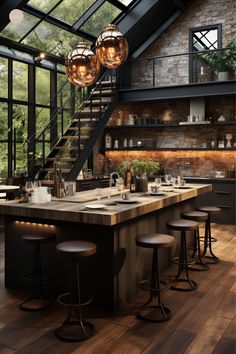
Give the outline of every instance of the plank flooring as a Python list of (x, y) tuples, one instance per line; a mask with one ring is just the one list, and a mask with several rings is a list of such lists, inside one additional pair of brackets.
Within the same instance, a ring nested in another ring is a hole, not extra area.
[[(0, 354), (11, 354), (15, 353), (30, 354), (44, 353), (49, 354), (137, 354), (141, 353), (150, 354), (236, 354), (236, 288), (235, 277), (236, 271), (235, 267), (236, 251), (236, 225), (213, 225), (213, 232), (218, 241), (213, 244), (215, 254), (221, 259), (220, 264), (210, 265), (210, 270), (206, 272), (191, 272), (191, 276), (199, 285), (196, 291), (184, 293), (170, 290), (162, 294), (163, 301), (172, 311), (172, 317), (169, 321), (157, 324), (144, 322), (136, 318), (136, 311), (146, 299), (146, 293), (140, 292), (134, 302), (128, 306), (122, 313), (115, 314), (102, 312), (89, 308), (84, 311), (84, 317), (88, 318), (96, 327), (95, 335), (86, 341), (74, 343), (63, 342), (54, 337), (54, 330), (61, 324), (66, 314), (57, 303), (50, 309), (40, 313), (27, 313), (19, 310), (18, 305), (25, 297), (26, 293), (4, 289), (4, 229), (0, 227)], [(174, 265), (162, 274), (167, 277), (175, 275), (176, 266)]]

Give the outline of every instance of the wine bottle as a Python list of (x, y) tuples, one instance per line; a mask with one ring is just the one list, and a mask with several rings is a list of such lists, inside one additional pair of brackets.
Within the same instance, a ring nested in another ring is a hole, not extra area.
[(136, 177), (135, 175), (131, 175), (130, 182), (130, 191), (131, 193), (135, 193), (136, 191)]

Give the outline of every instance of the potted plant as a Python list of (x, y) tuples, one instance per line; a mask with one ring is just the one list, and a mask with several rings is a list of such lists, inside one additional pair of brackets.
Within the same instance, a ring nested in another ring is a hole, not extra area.
[(228, 80), (230, 77), (230, 73), (234, 71), (236, 68), (236, 37), (234, 37), (226, 46), (224, 50), (218, 51), (210, 51), (206, 53), (202, 53), (200, 54), (200, 58), (207, 62), (207, 63), (217, 74), (218, 81), (219, 80)]
[(133, 160), (131, 165), (131, 169), (133, 173), (137, 175), (137, 186), (136, 191), (147, 192), (148, 190), (148, 178), (147, 176), (155, 173), (159, 171), (160, 166), (159, 162), (157, 162), (153, 160), (148, 160), (146, 161), (138, 159), (134, 159), (136, 160)]

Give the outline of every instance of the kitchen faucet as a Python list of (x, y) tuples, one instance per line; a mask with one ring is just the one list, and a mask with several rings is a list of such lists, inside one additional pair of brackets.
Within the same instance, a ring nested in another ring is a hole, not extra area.
[(115, 172), (110, 173), (110, 184), (109, 184), (111, 188), (112, 186), (112, 180), (114, 180), (113, 176), (114, 177), (116, 175), (118, 180), (119, 176), (120, 177), (118, 172), (114, 171)]

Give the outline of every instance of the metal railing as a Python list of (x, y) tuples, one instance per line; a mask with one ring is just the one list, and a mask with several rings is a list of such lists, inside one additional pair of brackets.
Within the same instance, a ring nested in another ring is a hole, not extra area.
[(132, 60), (128, 60), (124, 66), (120, 69), (119, 76), (119, 89), (132, 89), (149, 88), (171, 86), (185, 85), (193, 83), (197, 83), (210, 82), (222, 80), (226, 81), (235, 79), (236, 61), (236, 48), (222, 48), (224, 49), (197, 51), (199, 52), (190, 52), (186, 53), (165, 55)]

